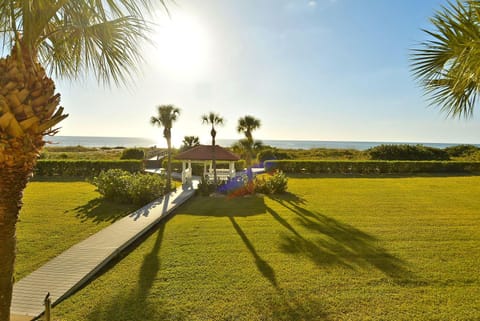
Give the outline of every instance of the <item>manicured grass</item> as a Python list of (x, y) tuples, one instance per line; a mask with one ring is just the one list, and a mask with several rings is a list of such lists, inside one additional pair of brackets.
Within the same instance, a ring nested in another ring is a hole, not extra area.
[(98, 231), (137, 208), (134, 206), (118, 204), (102, 200), (99, 193), (95, 191), (95, 187), (87, 182), (77, 181), (60, 180), (58, 181), (35, 181), (28, 184), (24, 194), (24, 205), (21, 211), (17, 228), (17, 253), (15, 279), (19, 280), (68, 248)]
[(279, 197), (255, 197), (234, 199), (198, 197), (181, 207), (172, 219), (158, 228), (147, 240), (116, 265), (53, 310), (54, 320), (326, 320), (479, 320), (480, 314), (480, 177), (414, 177), (410, 178), (291, 178), (289, 186), (290, 193)]

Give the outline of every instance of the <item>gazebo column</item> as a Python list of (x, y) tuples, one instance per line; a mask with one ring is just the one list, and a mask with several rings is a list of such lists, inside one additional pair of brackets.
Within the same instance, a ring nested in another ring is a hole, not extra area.
[(209, 163), (209, 170), (208, 181), (213, 181), (213, 163), (211, 160)]
[(184, 161), (182, 161), (182, 184), (185, 184), (186, 180), (186, 162)]
[(229, 163), (229, 168), (230, 172), (229, 174), (229, 178), (234, 178), (236, 174), (235, 167), (235, 162), (231, 161)]
[(207, 170), (207, 163), (205, 160), (203, 163), (204, 167), (203, 165), (203, 176), (204, 180), (206, 178)]

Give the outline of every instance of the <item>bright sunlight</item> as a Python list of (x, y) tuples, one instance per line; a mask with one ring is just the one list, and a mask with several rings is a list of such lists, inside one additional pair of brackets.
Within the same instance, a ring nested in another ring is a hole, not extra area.
[(170, 75), (181, 78), (191, 78), (201, 75), (205, 70), (209, 59), (209, 40), (207, 32), (200, 22), (193, 17), (181, 12), (177, 12), (176, 14), (164, 19), (157, 28), (154, 38), (157, 48), (157, 52), (156, 56), (159, 66), (163, 69)]

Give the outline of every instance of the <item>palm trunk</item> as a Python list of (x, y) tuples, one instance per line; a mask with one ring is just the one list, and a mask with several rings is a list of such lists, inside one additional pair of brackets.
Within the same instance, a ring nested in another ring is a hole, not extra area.
[(5, 58), (0, 59), (0, 256), (1, 260), (0, 269), (0, 321), (9, 320), (10, 308), (12, 293), (16, 240), (16, 224), (22, 203), (22, 193), (32, 172), (40, 151), (44, 144), (43, 135), (54, 132), (50, 129), (67, 116), (62, 114), (63, 108), (57, 109), (61, 96), (54, 94), (55, 89), (53, 81), (47, 77), (43, 68), (35, 62), (35, 58), (26, 54), (18, 60), (17, 47), (14, 47), (10, 55)]
[(21, 166), (23, 167), (11, 168), (7, 167), (0, 169), (0, 257), (2, 262), (0, 265), (0, 320), (4, 320), (8, 321), (10, 317), (10, 307), (12, 295), (14, 265), (16, 253), (16, 224), (22, 204), (23, 191), (25, 187), (32, 170), (29, 166)]
[(212, 163), (214, 175), (214, 183), (215, 189), (217, 186), (217, 178), (216, 163), (215, 146), (215, 137), (212, 137)]
[(167, 138), (167, 147), (168, 151), (167, 166), (167, 179), (166, 186), (167, 192), (170, 192), (171, 188), (171, 174), (172, 170), (171, 165), (171, 138)]
[(246, 166), (247, 168), (251, 167), (252, 159), (252, 155), (251, 150), (247, 150), (246, 153), (245, 157), (246, 159)]

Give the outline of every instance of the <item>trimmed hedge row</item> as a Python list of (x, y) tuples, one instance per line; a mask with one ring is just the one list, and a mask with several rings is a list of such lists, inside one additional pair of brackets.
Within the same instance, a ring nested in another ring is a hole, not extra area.
[(307, 160), (303, 161), (291, 160), (273, 160), (265, 162), (265, 167), (267, 171), (276, 170), (280, 170), (287, 173), (309, 173), (354, 174), (383, 174), (438, 173), (463, 173), (480, 172), (480, 162), (434, 161), (311, 161)]
[(38, 160), (34, 173), (37, 176), (58, 176), (81, 177), (91, 177), (99, 175), (100, 171), (105, 171), (111, 169), (121, 169), (132, 173), (143, 171), (143, 164), (142, 160), (120, 160), (116, 161), (106, 160)]

